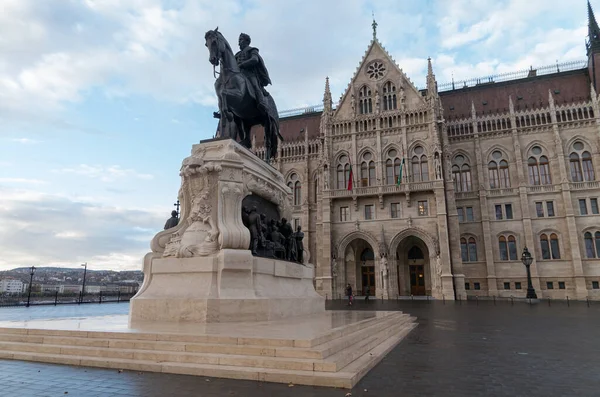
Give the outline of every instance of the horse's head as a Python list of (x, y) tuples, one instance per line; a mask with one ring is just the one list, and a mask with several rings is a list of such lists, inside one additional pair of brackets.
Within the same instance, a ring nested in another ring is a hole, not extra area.
[(205, 35), (205, 44), (209, 51), (209, 61), (212, 65), (217, 66), (219, 65), (219, 61), (220, 55), (223, 49), (222, 46), (222, 40), (220, 39), (222, 36), (217, 27), (215, 30), (209, 30)]

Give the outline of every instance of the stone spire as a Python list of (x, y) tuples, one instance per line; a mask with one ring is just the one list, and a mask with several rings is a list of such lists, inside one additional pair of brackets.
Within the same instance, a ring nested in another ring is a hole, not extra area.
[(327, 76), (326, 79), (325, 88), (323, 100), (324, 111), (331, 112), (332, 110), (332, 97), (330, 89), (329, 79)]
[(600, 51), (600, 27), (599, 27), (589, 0), (587, 3), (588, 7), (588, 39), (587, 48), (588, 56), (592, 52)]
[(431, 59), (432, 58), (428, 57), (428, 63), (427, 84), (427, 89), (428, 95), (433, 96), (437, 96), (437, 84), (433, 70), (432, 66)]
[(373, 40), (377, 40), (377, 27), (378, 25), (374, 17), (374, 12), (373, 15), (373, 21), (371, 27), (372, 25), (373, 33)]

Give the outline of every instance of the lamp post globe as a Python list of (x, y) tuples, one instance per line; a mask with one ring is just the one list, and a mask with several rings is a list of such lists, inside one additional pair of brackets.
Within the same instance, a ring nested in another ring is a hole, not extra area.
[(533, 258), (531, 254), (525, 246), (521, 258), (522, 263), (525, 265), (527, 273), (527, 290), (526, 299), (538, 299), (534, 288), (533, 287), (531, 277), (530, 266), (533, 262)]

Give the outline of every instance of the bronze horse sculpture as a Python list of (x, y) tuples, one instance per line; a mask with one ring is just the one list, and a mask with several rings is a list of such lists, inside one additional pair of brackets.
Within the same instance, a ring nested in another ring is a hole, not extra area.
[(264, 98), (265, 104), (260, 106), (257, 96), (256, 89), (239, 67), (231, 47), (217, 27), (215, 30), (209, 30), (205, 35), (206, 45), (209, 51), (209, 62), (215, 67), (220, 66), (220, 71), (215, 83), (215, 90), (218, 98), (219, 110), (215, 115), (219, 120), (218, 137), (229, 138), (240, 141), (246, 148), (251, 148), (251, 139), (250, 134), (252, 126), (259, 125), (264, 126), (265, 161), (268, 162), (277, 155), (278, 138), (282, 139), (279, 130), (279, 118), (275, 103), (271, 95), (267, 94)]

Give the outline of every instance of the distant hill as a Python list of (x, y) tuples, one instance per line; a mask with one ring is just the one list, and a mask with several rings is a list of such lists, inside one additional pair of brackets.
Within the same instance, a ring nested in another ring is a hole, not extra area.
[[(83, 280), (84, 267), (77, 267), (73, 268), (67, 267), (36, 267), (33, 279), (35, 284), (38, 283), (50, 284), (67, 283), (78, 284)], [(88, 268), (86, 274), (86, 283), (90, 284), (95, 283), (102, 284), (127, 281), (135, 281), (139, 283), (143, 282), (143, 273), (138, 270), (127, 270), (123, 271), (107, 270), (95, 270)], [(4, 271), (0, 271), (0, 279), (10, 277), (22, 280), (24, 282), (29, 283), (30, 275), (30, 267), (20, 267), (13, 269)]]

